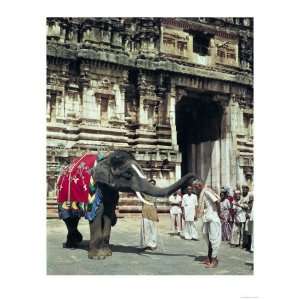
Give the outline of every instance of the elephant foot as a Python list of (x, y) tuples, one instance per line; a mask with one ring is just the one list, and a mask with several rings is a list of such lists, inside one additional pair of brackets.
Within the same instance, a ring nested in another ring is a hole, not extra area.
[(106, 255), (107, 256), (112, 256), (112, 250), (107, 246), (101, 249)]
[(105, 250), (107, 249), (102, 248), (100, 249), (93, 249), (88, 252), (88, 258), (90, 259), (94, 259), (99, 260), (104, 259), (108, 256), (110, 256), (109, 251)]
[(63, 244), (63, 248), (70, 249), (76, 249), (77, 248), (77, 244), (68, 242), (64, 243)]

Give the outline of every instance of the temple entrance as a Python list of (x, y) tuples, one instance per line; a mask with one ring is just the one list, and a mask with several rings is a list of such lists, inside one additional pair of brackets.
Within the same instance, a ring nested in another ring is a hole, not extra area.
[(207, 93), (198, 93), (190, 94), (183, 96), (180, 101), (176, 104), (176, 119), (177, 139), (179, 147), (179, 150), (182, 154), (182, 163), (181, 168), (182, 176), (189, 172), (195, 173), (208, 184), (212, 185), (219, 188), (220, 184), (220, 150), (221, 128), (223, 112), (222, 106), (217, 102), (213, 101), (213, 94)]

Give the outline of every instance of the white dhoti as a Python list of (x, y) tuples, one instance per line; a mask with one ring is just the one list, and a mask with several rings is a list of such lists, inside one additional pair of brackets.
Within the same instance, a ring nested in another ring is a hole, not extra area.
[(203, 223), (203, 230), (202, 230), (205, 241), (206, 239), (207, 244), (211, 243), (212, 249), (212, 257), (217, 257), (219, 248), (220, 247), (222, 235), (221, 230), (221, 223), (218, 219), (218, 221), (214, 221), (206, 222)]
[(183, 197), (182, 205), (184, 209), (184, 217), (185, 223), (184, 221), (183, 235), (185, 239), (189, 240), (194, 239), (198, 239), (198, 234), (196, 228), (195, 222), (194, 221), (196, 213), (196, 208), (198, 204), (197, 197), (195, 194), (185, 194)]
[(178, 234), (181, 230), (181, 214), (170, 214), (171, 220), (171, 230), (175, 233), (177, 232)]
[(156, 227), (155, 222), (145, 218), (142, 218), (141, 224), (140, 239), (140, 243), (141, 247), (149, 247), (153, 248), (157, 247), (157, 231)]
[(198, 233), (196, 229), (196, 226), (194, 221), (185, 221), (185, 223), (183, 231), (183, 235), (185, 239), (189, 240), (194, 239), (198, 239)]
[(181, 216), (182, 212), (180, 207), (178, 206), (174, 206), (172, 207), (171, 207), (170, 211), (171, 225), (171, 229), (174, 233), (177, 232), (179, 233), (181, 230)]

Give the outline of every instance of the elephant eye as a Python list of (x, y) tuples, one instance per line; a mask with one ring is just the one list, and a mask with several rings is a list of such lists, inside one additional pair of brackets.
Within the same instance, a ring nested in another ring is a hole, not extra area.
[(124, 176), (126, 179), (130, 179), (132, 177), (132, 173), (130, 171), (126, 171), (124, 174)]

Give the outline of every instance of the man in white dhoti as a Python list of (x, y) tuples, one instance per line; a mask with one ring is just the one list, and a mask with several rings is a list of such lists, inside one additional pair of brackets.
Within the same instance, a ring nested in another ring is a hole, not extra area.
[(188, 185), (187, 192), (183, 197), (182, 200), (182, 206), (184, 217), (185, 224), (184, 227), (183, 231), (183, 235), (186, 240), (190, 240), (192, 239), (196, 240), (198, 239), (198, 235), (195, 224), (196, 214), (196, 209), (198, 208), (198, 204), (197, 197), (196, 195), (192, 193), (192, 187)]
[(199, 212), (199, 216), (203, 216), (203, 235), (208, 245), (208, 255), (206, 259), (203, 263), (205, 264), (207, 268), (213, 268), (217, 267), (218, 263), (217, 257), (219, 248), (220, 247), (222, 234), (220, 217), (221, 213), (220, 208), (220, 196), (211, 189), (205, 185), (197, 185), (201, 187), (201, 192), (199, 198), (200, 207)]
[(250, 238), (250, 243), (251, 245), (249, 251), (252, 252), (254, 251), (254, 230), (253, 226), (254, 222), (254, 210), (253, 212), (254, 196), (252, 192), (249, 197), (249, 212), (248, 231)]
[(249, 188), (245, 185), (244, 184), (242, 188), (243, 190), (243, 194), (241, 198), (240, 193), (241, 192), (237, 191), (236, 190), (233, 204), (233, 209), (235, 213), (234, 217), (234, 221), (232, 231), (230, 243), (232, 247), (239, 247), (239, 245), (242, 249), (245, 245), (246, 239), (245, 240), (245, 235), (248, 229), (245, 225), (246, 225), (246, 215), (249, 208), (249, 192), (248, 194)]
[(242, 195), (241, 199), (239, 203), (240, 207), (243, 209), (245, 216), (245, 221), (243, 225), (242, 235), (241, 244), (241, 248), (245, 248), (247, 249), (249, 244), (250, 244), (249, 238), (248, 225), (249, 218), (246, 216), (248, 216), (250, 205), (249, 207), (250, 197), (249, 188), (245, 183), (242, 187)]
[(180, 189), (177, 192), (169, 197), (169, 201), (171, 206), (170, 208), (171, 228), (172, 232), (175, 233), (180, 234), (181, 230), (182, 230), (181, 217), (182, 212), (181, 207), (182, 198)]
[[(155, 250), (157, 247), (157, 229), (155, 223), (156, 222), (158, 222), (158, 217), (156, 207), (157, 206), (145, 204), (143, 202), (142, 213), (141, 227), (140, 234), (140, 246), (141, 246), (143, 250)], [(152, 197), (147, 195), (143, 195), (145, 199), (149, 201), (150, 202), (155, 202), (156, 199)], [(151, 179), (153, 180), (148, 181), (154, 185), (156, 184), (155, 180)]]

